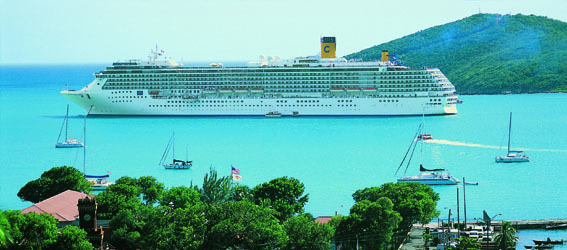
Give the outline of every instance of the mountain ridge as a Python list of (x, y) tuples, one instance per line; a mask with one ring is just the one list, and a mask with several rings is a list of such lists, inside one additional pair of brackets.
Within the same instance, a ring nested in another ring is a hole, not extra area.
[(535, 15), (524, 15), (477, 14), (449, 23), (432, 27), (382, 44), (377, 45), (346, 56), (347, 59), (379, 60), (381, 50), (387, 50), (408, 66), (418, 68), (425, 66), (440, 68), (455, 86), (459, 94), (479, 94), (520, 93), (567, 92), (567, 64), (561, 63), (567, 61), (567, 23)]

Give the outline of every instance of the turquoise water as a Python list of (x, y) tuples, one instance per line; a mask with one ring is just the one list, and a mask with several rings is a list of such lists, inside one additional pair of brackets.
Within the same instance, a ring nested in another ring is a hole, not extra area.
[[(353, 203), (351, 194), (358, 189), (396, 181), (394, 174), (422, 118), (417, 117), (304, 117), (279, 119), (223, 117), (181, 117), (87, 118), (87, 174), (103, 174), (111, 170), (114, 181), (121, 176), (154, 176), (168, 187), (202, 183), (203, 176), (211, 167), (229, 176), (231, 164), (240, 169), (243, 179), (242, 184), (253, 186), (280, 176), (292, 176), (303, 182), (309, 195), (306, 210), (316, 216), (338, 213), (347, 214)], [(567, 217), (564, 210), (567, 206), (566, 172), (567, 146), (567, 94), (535, 94), (531, 95), (461, 96), (465, 103), (458, 106), (459, 115), (425, 117), (426, 130), (441, 142), (425, 144), (422, 158), (417, 150), (407, 174), (416, 175), (421, 157), (425, 167), (448, 168), (455, 177), (480, 184), (466, 187), (467, 218), (481, 217), (484, 209), (491, 215), (501, 213), (500, 219), (534, 219)], [(55, 149), (55, 144), (68, 101), (57, 93), (68, 84), (70, 89), (79, 89), (93, 80), (92, 73), (103, 69), (104, 65), (81, 66), (0, 66), (0, 174), (0, 209), (22, 209), (32, 204), (20, 201), (16, 194), (25, 183), (39, 177), (42, 172), (56, 166), (71, 165), (82, 170), (83, 158), (81, 149)], [(187, 171), (165, 171), (158, 163), (172, 132), (176, 133), (177, 156), (184, 156), (187, 146), (190, 159), (194, 161), (194, 169)], [(496, 164), (493, 157), (505, 154), (509, 111), (513, 112), (512, 146), (526, 150), (532, 162), (519, 164)], [(438, 208), (445, 219), (449, 208), (456, 215), (456, 186), (433, 187), (442, 196)], [(82, 137), (84, 111), (72, 103), (70, 109), (70, 130), (72, 136)]]

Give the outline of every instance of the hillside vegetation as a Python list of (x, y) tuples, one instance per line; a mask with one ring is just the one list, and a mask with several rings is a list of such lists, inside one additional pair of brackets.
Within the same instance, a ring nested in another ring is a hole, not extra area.
[(379, 60), (381, 50), (389, 50), (390, 54), (396, 56), (407, 66), (418, 68), (425, 66), (440, 68), (455, 86), (459, 94), (496, 94), (505, 92), (520, 93), (552, 92), (567, 91), (567, 23), (539, 16), (486, 14), (477, 14), (457, 21), (434, 27), (379, 45), (346, 56), (347, 59), (358, 58), (365, 60)]

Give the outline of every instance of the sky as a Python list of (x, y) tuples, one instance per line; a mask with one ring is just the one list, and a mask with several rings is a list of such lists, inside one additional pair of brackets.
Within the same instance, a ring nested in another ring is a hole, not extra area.
[(145, 59), (156, 45), (165, 51), (167, 56), (182, 62), (220, 62), (257, 60), (259, 55), (278, 56), (283, 59), (299, 56), (316, 55), (319, 51), (319, 40), (321, 36), (337, 36), (337, 56), (342, 56), (432, 27), (455, 21), (479, 13), (518, 14), (534, 14), (567, 22), (567, 0), (401, 0), (395, 1), (371, 0), (164, 0), (0, 0), (0, 64), (58, 64), (111, 63), (118, 60)]

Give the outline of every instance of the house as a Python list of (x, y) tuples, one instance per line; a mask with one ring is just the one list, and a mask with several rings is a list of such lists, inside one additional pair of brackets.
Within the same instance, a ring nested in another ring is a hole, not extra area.
[(55, 217), (58, 222), (57, 225), (59, 228), (63, 227), (67, 225), (74, 225), (78, 226), (78, 221), (79, 211), (77, 205), (79, 200), (88, 197), (92, 199), (93, 195), (87, 195), (87, 194), (71, 190), (68, 190), (42, 201), (22, 210), (22, 213), (34, 212), (39, 214), (44, 213), (48, 213)]

